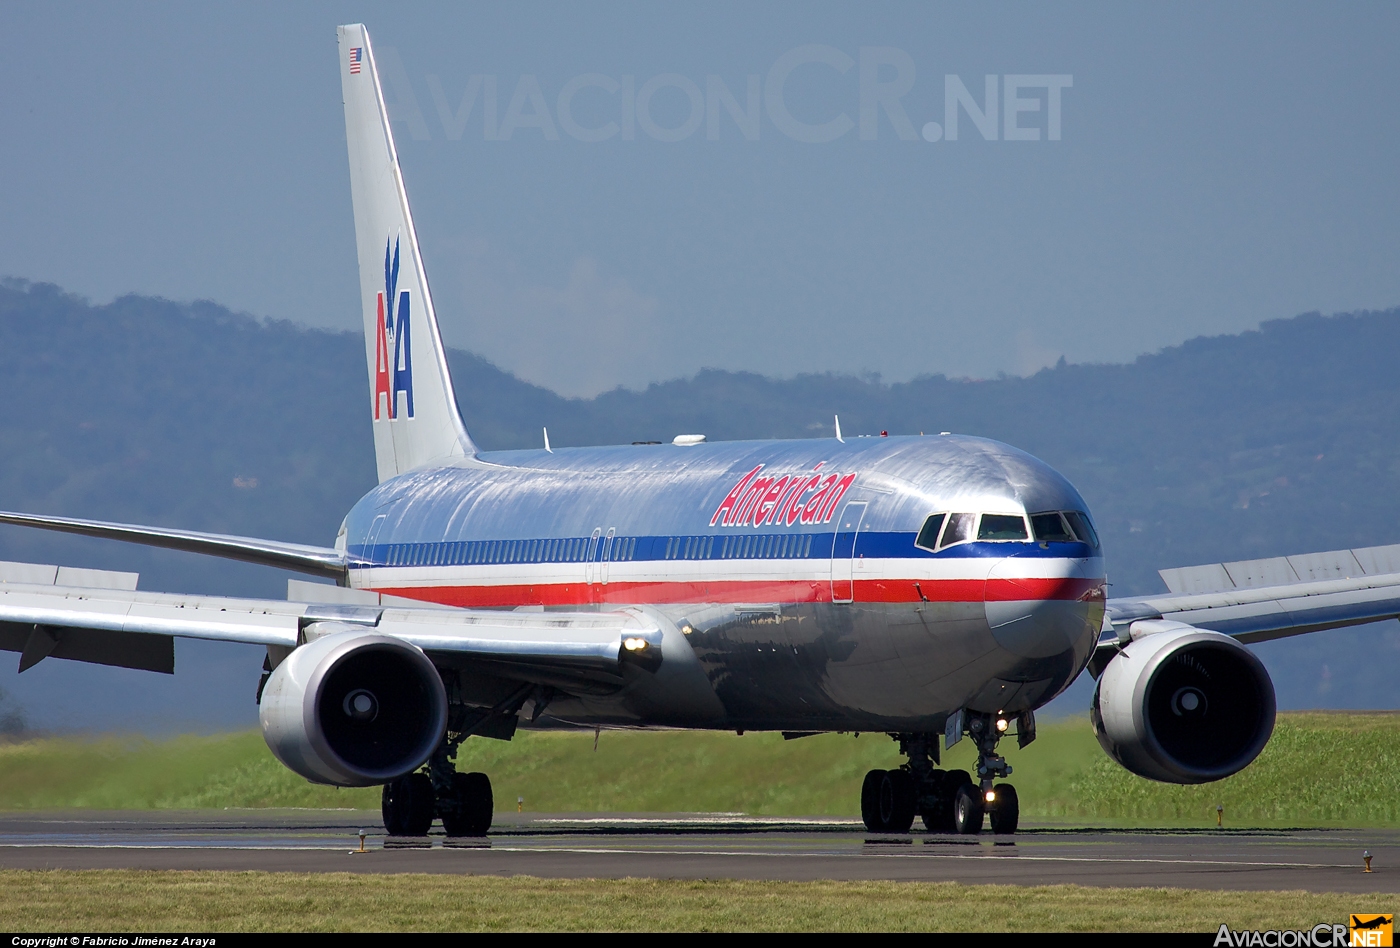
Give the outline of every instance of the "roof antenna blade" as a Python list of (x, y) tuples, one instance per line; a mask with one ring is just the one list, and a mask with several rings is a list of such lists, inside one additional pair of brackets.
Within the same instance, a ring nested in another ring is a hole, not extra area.
[(548, 453), (552, 453), (552, 449), (550, 445), (547, 427), (543, 427), (544, 448)]
[(844, 439), (842, 436), (839, 420), (839, 415), (834, 415), (835, 427), (835, 435), (838, 442), (844, 443)]

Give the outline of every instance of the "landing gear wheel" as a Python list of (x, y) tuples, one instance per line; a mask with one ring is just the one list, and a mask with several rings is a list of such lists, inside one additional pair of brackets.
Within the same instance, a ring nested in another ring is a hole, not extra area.
[(915, 813), (917, 798), (916, 787), (912, 777), (908, 772), (901, 770), (888, 771), (877, 770), (867, 773), (862, 788), (862, 819), (868, 831), (879, 833), (907, 833), (912, 825)]
[(908, 833), (913, 823), (917, 802), (917, 789), (912, 776), (905, 770), (886, 771), (880, 787), (879, 809), (881, 820), (884, 825), (883, 832), (903, 834)]
[(880, 786), (886, 774), (884, 770), (872, 770), (866, 774), (862, 785), (861, 796), (861, 813), (864, 824), (869, 832), (883, 832), (879, 814), (879, 804)]
[(976, 789), (968, 772), (964, 770), (951, 770), (946, 773), (941, 787), (940, 796), (942, 803), (943, 822), (939, 830), (941, 832), (956, 833), (963, 832), (959, 829), (955, 816), (955, 804), (960, 788), (967, 787), (976, 795)]
[(1018, 825), (1019, 815), (1019, 806), (1017, 794), (1014, 786), (1009, 784), (999, 784), (994, 787), (995, 799), (989, 811), (991, 828), (994, 834), (1003, 835), (1015, 834)]
[(435, 815), (435, 799), (431, 780), (425, 773), (411, 773), (384, 785), (382, 800), (382, 814), (386, 832), (392, 836), (426, 836), (431, 826)]
[(946, 788), (949, 775), (940, 769), (935, 769), (930, 772), (927, 789), (922, 802), (923, 810), (920, 815), (925, 829), (930, 832), (943, 833), (952, 832), (951, 796)]
[(452, 799), (439, 807), (445, 833), (449, 837), (462, 837), (485, 836), (493, 820), (494, 801), (490, 781), (486, 774), (477, 772), (463, 774), (454, 772), (452, 780)]
[(984, 805), (980, 790), (969, 782), (958, 787), (953, 800), (953, 819), (955, 832), (965, 835), (973, 835), (981, 832), (984, 818)]

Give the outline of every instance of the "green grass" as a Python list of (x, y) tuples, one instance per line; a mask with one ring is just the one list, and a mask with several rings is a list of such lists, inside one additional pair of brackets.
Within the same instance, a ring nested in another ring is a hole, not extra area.
[(12, 931), (67, 932), (517, 930), (580, 931), (1006, 931), (1215, 932), (1223, 922), (1238, 930), (1308, 929), (1321, 922), (1344, 923), (1349, 912), (1392, 911), (1395, 896), (1297, 892), (1203, 892), (1174, 889), (1094, 889), (1075, 886), (968, 886), (952, 883), (617, 880), (548, 880), (529, 877), (137, 871), (6, 871), (0, 871), (0, 927)]
[[(860, 782), (867, 769), (898, 765), (897, 747), (882, 734), (824, 735), (785, 742), (776, 734), (604, 731), (594, 752), (592, 733), (519, 733), (511, 743), (474, 738), (461, 748), (459, 767), (491, 774), (499, 810), (512, 809), (521, 796), (528, 811), (740, 812), (761, 815), (857, 815)], [(1400, 826), (1400, 714), (1293, 713), (1280, 715), (1274, 737), (1258, 761), (1239, 775), (1213, 784), (1185, 787), (1158, 784), (1129, 775), (1104, 755), (1083, 719), (1041, 725), (1039, 739), (1023, 751), (1005, 742), (1026, 820), (1113, 825), (1214, 825), (1216, 804), (1225, 806), (1226, 826)], [(155, 741), (132, 739), (43, 739), (0, 746), (0, 809), (270, 807), (378, 807), (378, 790), (340, 790), (312, 785), (285, 770), (268, 752), (257, 732)], [(946, 755), (945, 766), (970, 768), (973, 750), (966, 740)]]

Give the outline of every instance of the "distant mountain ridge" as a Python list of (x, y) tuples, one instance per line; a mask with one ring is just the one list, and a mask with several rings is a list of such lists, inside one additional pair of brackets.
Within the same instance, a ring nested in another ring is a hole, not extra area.
[[(1256, 332), (1196, 339), (1120, 365), (1060, 364), (1030, 376), (971, 381), (932, 376), (890, 385), (871, 377), (811, 374), (783, 380), (713, 369), (632, 392), (621, 388), (587, 400), (568, 399), (506, 373), (479, 356), (453, 349), (448, 356), (467, 427), (484, 450), (538, 446), (545, 425), (555, 446), (670, 439), (681, 432), (703, 432), (712, 440), (829, 437), (836, 413), (847, 436), (954, 431), (1000, 439), (1047, 460), (1080, 488), (1100, 524), (1116, 596), (1160, 590), (1157, 568), (1400, 541), (1400, 382), (1393, 363), (1400, 350), (1400, 309), (1324, 317), (1316, 313), (1264, 323)], [(317, 330), (239, 315), (210, 302), (182, 303), (131, 295), (97, 306), (48, 284), (0, 282), (0, 370), (9, 381), (10, 409), (0, 413), (0, 507), (329, 543), (343, 514), (374, 482), (363, 343), (358, 334)], [(0, 533), (0, 557), (142, 569), (142, 587), (280, 596), (280, 577), (272, 571), (4, 528)], [(1400, 634), (1370, 635), (1388, 658), (1391, 678), (1400, 656)]]

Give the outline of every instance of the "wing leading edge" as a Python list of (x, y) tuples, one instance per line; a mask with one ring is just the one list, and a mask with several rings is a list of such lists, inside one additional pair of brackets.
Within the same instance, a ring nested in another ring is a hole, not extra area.
[(659, 665), (663, 633), (656, 619), (640, 609), (579, 613), (514, 612), (430, 607), (259, 600), (142, 592), (129, 588), (53, 585), (43, 572), (54, 568), (11, 563), (2, 573), (14, 576), (21, 565), (41, 575), (38, 582), (0, 582), (0, 650), (21, 652), (21, 671), (48, 656), (173, 673), (173, 637), (262, 645), (288, 651), (323, 634), (360, 628), (398, 637), (422, 649), (440, 663), (488, 668), (503, 677), (595, 691), (622, 683), (626, 664), (652, 670)]
[(71, 518), (0, 511), (0, 524), (10, 524), (204, 554), (287, 569), (342, 581), (355, 561), (344, 552), (336, 549), (253, 538), (176, 529)]

